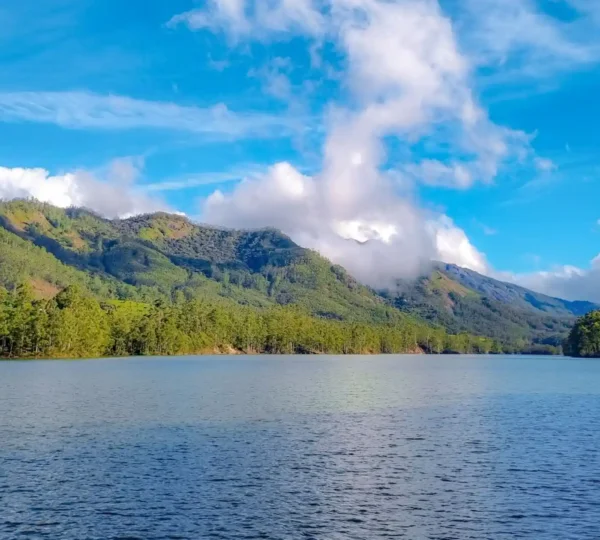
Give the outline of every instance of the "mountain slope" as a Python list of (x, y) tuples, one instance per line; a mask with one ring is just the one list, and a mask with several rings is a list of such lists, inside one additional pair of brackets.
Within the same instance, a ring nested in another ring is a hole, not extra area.
[[(37, 263), (17, 272), (5, 272), (0, 278), (0, 284), (14, 286), (17, 275), (24, 273), (33, 281), (42, 279), (54, 288), (64, 287), (63, 267), (68, 267), (73, 274), (69, 279), (84, 283), (83, 275), (98, 285), (95, 289), (87, 283), (87, 288), (102, 295), (120, 298), (146, 299), (171, 298), (175, 295), (190, 297), (227, 298), (239, 303), (260, 307), (295, 304), (318, 316), (343, 320), (386, 322), (403, 316), (374, 292), (355, 281), (343, 268), (334, 265), (316, 253), (298, 246), (282, 233), (270, 229), (258, 231), (231, 231), (196, 225), (181, 216), (160, 213), (123, 220), (109, 221), (82, 209), (64, 210), (32, 201), (12, 201), (0, 203), (0, 222), (4, 235), (21, 247), (21, 254), (37, 245), (48, 260), (55, 260), (52, 271), (39, 275)], [(3, 258), (9, 266), (14, 259), (28, 259), (23, 255), (13, 254)]]
[(438, 269), (450, 278), (468, 288), (500, 302), (510, 304), (518, 308), (555, 316), (581, 316), (599, 307), (595, 303), (583, 301), (569, 301), (552, 297), (526, 289), (517, 285), (500, 281), (480, 274), (471, 270), (448, 264), (439, 264)]
[(519, 349), (526, 343), (559, 346), (573, 325), (575, 317), (598, 308), (594, 304), (587, 302), (571, 302), (543, 295), (512, 284), (502, 282), (454, 265), (437, 263), (431, 274), (412, 282), (400, 282), (397, 291), (382, 293), (388, 300), (402, 311), (415, 314), (429, 322), (442, 325), (451, 332), (469, 332), (495, 338), (504, 343), (512, 343)]

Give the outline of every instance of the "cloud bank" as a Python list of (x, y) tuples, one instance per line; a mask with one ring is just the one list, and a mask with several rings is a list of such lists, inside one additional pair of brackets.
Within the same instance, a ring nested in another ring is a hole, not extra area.
[(587, 300), (600, 304), (600, 254), (592, 260), (589, 268), (585, 269), (572, 266), (564, 266), (548, 271), (537, 272), (528, 274), (510, 276), (508, 279), (522, 286), (553, 296), (570, 300)]
[[(331, 104), (321, 170), (309, 178), (287, 163), (275, 164), (267, 174), (245, 180), (231, 193), (216, 192), (205, 201), (202, 216), (208, 222), (237, 227), (277, 226), (301, 244), (315, 249), (346, 267), (362, 281), (377, 286), (391, 285), (396, 278), (417, 276), (432, 259), (440, 259), (481, 271), (487, 271), (486, 258), (473, 247), (465, 234), (446, 216), (421, 208), (410, 189), (416, 181), (463, 190), (478, 182), (491, 182), (505, 160), (521, 159), (531, 153), (528, 135), (492, 123), (472, 92), (469, 60), (460, 51), (451, 23), (435, 1), (330, 0), (322, 10), (315, 1), (291, 0), (274, 4), (213, 0), (205, 10), (196, 10), (172, 18), (170, 25), (185, 23), (191, 28), (226, 32), (235, 42), (289, 37), (300, 34), (315, 43), (331, 42), (344, 57), (343, 83), (350, 92), (350, 105)], [(448, 162), (433, 159), (402, 164), (393, 171), (387, 165), (385, 138), (392, 137), (415, 144), (436, 131), (457, 157)]]
[(432, 259), (439, 259), (484, 272), (488, 269), (485, 257), (472, 246), (464, 232), (455, 226), (449, 218), (420, 209), (409, 196), (401, 198), (396, 195), (393, 182), (386, 174), (379, 174), (370, 180), (363, 193), (357, 197), (351, 192), (347, 197), (332, 191), (332, 185), (324, 179), (303, 175), (288, 163), (279, 163), (272, 167), (267, 173), (246, 179), (229, 195), (216, 190), (204, 203), (202, 216), (205, 221), (237, 228), (276, 227), (292, 237), (300, 245), (314, 249), (347, 268), (362, 282), (375, 286), (392, 286), (397, 278), (416, 276), (427, 270)]
[(74, 206), (87, 208), (109, 218), (123, 218), (138, 214), (168, 209), (167, 205), (158, 199), (150, 197), (140, 190), (136, 184), (139, 173), (139, 168), (135, 160), (121, 159), (112, 162), (106, 169), (95, 174), (85, 171), (78, 171), (61, 175), (52, 175), (46, 170), (39, 168), (30, 169), (0, 167), (0, 199), (7, 200), (18, 198), (33, 198), (63, 208)]

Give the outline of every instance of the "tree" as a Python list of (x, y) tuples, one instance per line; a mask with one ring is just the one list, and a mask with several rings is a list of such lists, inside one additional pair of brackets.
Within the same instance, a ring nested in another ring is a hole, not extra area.
[(600, 357), (600, 310), (591, 312), (577, 320), (564, 345), (565, 354), (576, 357)]
[(12, 301), (8, 311), (9, 315), (8, 329), (9, 333), (8, 348), (7, 352), (9, 356), (19, 357), (28, 356), (32, 351), (32, 345), (31, 341), (33, 332), (34, 306), (34, 297), (32, 288), (30, 284), (25, 282), (18, 286), (12, 297)]
[(105, 355), (110, 341), (110, 331), (107, 314), (101, 307), (98, 301), (92, 298), (83, 296), (79, 287), (71, 286), (58, 294), (54, 301), (57, 309), (53, 323), (53, 353), (58, 356), (75, 357), (93, 357)]
[[(36, 299), (29, 283), (25, 281), (11, 293), (0, 287), (0, 354), (10, 357), (96, 357), (100, 356), (200, 354), (217, 350), (226, 351), (233, 349), (246, 352), (282, 354), (307, 353), (358, 354), (378, 353), (390, 354), (415, 352), (421, 349), (428, 353), (502, 352), (500, 344), (490, 339), (465, 333), (450, 336), (441, 327), (432, 327), (410, 318), (391, 315), (379, 324), (312, 316), (310, 310), (295, 306), (273, 306), (261, 309), (241, 305), (225, 298), (209, 301), (177, 295), (176, 302), (148, 298), (146, 302), (127, 300), (107, 300), (101, 303), (86, 290), (76, 285), (67, 287), (50, 300)], [(598, 326), (598, 315), (582, 319), (591, 323), (572, 333), (579, 336), (585, 354), (600, 350), (600, 342), (590, 329)], [(302, 279), (302, 273), (296, 268), (298, 274), (295, 279)]]

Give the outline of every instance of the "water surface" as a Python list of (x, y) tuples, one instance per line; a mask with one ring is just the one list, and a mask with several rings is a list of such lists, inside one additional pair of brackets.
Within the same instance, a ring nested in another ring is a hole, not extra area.
[(523, 357), (386, 357), (220, 357), (78, 361), (0, 362), (0, 538), (123, 539), (238, 539), (242, 538), (285, 539), (561, 539), (600, 539), (600, 361)]

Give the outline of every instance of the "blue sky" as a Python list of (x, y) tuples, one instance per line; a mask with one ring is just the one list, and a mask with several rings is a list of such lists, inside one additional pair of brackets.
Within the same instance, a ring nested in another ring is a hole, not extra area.
[[(369, 254), (374, 258), (389, 257), (400, 273), (410, 273), (423, 257), (440, 258), (440, 233), (448, 242), (447, 259), (492, 274), (510, 276), (548, 292), (564, 293), (543, 281), (573, 266), (587, 273), (600, 248), (600, 145), (598, 88), (600, 81), (600, 7), (588, 0), (474, 0), (456, 1), (402, 0), (289, 0), (256, 6), (252, 0), (169, 1), (5, 0), (0, 8), (0, 174), (0, 196), (31, 194), (55, 202), (54, 189), (62, 190), (69, 174), (75, 176), (69, 187), (93, 177), (95, 189), (125, 190), (135, 209), (172, 208), (204, 221), (233, 226), (278, 225), (300, 242), (344, 263), (355, 257), (330, 238), (331, 233), (357, 239), (359, 234), (389, 247)], [(442, 228), (431, 247), (421, 245), (433, 222)], [(389, 226), (411, 240), (392, 241), (381, 232)], [(581, 296), (600, 284), (588, 279), (585, 287), (564, 294)], [(414, 264), (404, 265), (408, 252), (416, 252)], [(62, 200), (82, 202), (70, 191)], [(344, 159), (361, 170), (347, 172)], [(289, 163), (291, 168), (270, 169), (277, 163)], [(44, 169), (48, 174), (29, 175), (32, 169)], [(289, 202), (301, 192), (307, 200)], [(356, 267), (355, 274), (373, 269)]]

